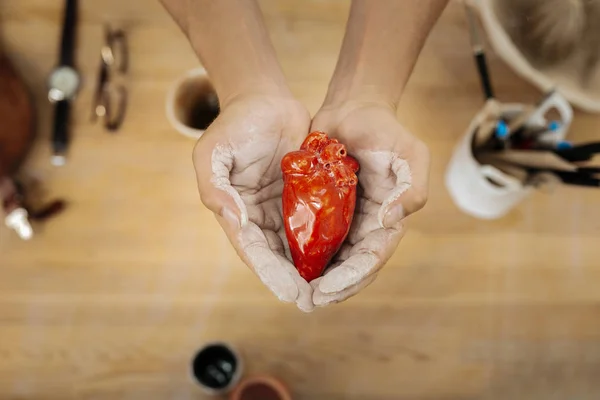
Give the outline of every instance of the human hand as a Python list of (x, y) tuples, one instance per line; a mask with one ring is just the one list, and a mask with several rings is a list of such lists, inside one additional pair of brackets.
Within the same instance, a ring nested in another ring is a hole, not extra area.
[(294, 302), (302, 311), (311, 311), (314, 307), (312, 301), (312, 288), (299, 274), (292, 263), (283, 223), (281, 198), (283, 185), (280, 163), (283, 156), (291, 150), (296, 150), (307, 134), (310, 123), (310, 116), (304, 107), (289, 95), (266, 95), (244, 95), (225, 104), (219, 116), (206, 131), (196, 144), (193, 157), (201, 199), (205, 206), (213, 212), (240, 257), (260, 279), (282, 302)]
[(320, 130), (346, 145), (349, 154), (355, 157), (360, 163), (358, 196), (354, 219), (346, 240), (323, 276), (312, 281), (314, 306), (322, 306), (343, 301), (357, 293), (375, 280), (378, 272), (390, 258), (397, 247), (404, 233), (403, 219), (421, 209), (427, 201), (430, 157), (427, 146), (404, 128), (397, 120), (395, 110), (387, 104), (374, 102), (346, 102), (341, 105), (324, 106), (313, 119), (311, 131)]

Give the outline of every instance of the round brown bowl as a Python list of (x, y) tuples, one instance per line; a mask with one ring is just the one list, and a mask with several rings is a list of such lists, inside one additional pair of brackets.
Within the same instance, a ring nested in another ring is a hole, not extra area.
[(230, 394), (229, 400), (293, 400), (290, 392), (286, 385), (275, 377), (266, 375), (258, 375), (256, 376), (252, 376), (242, 379)]

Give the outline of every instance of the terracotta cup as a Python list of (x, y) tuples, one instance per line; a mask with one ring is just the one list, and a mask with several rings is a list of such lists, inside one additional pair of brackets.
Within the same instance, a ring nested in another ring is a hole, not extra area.
[(284, 383), (272, 376), (264, 375), (257, 375), (255, 376), (250, 376), (241, 380), (240, 382), (230, 394), (229, 400), (293, 400), (289, 390)]

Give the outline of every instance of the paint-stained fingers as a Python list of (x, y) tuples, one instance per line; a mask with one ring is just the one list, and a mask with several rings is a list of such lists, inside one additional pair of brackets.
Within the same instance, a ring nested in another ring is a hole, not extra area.
[(287, 259), (291, 261), (292, 259), (291, 253), (289, 245), (286, 234), (284, 229), (282, 229), (278, 231), (278, 235), (281, 240), (281, 242), (283, 246), (283, 254)]
[(399, 222), (395, 227), (386, 229), (379, 229), (368, 234), (365, 239), (353, 246), (348, 258), (338, 266), (330, 270), (320, 281), (318, 287), (320, 292), (326, 294), (332, 294), (343, 291), (352, 286), (367, 278), (381, 269), (393, 254), (400, 242), (404, 234), (403, 224)]
[(228, 220), (226, 212), (225, 217), (217, 216), (219, 222), (238, 255), (247, 266), (256, 274), (263, 284), (283, 302), (295, 302), (299, 309), (307, 313), (314, 309), (312, 298), (313, 289), (299, 274), (296, 269), (286, 256), (285, 249), (279, 234), (270, 230), (263, 230), (253, 222), (249, 222), (244, 228), (240, 228), (235, 220)]
[(236, 218), (240, 227), (245, 226), (248, 222), (248, 214), (247, 209), (240, 195), (232, 186), (230, 182), (230, 173), (233, 168), (234, 162), (234, 156), (231, 148), (227, 145), (218, 143), (213, 138), (199, 139), (194, 149), (193, 158), (199, 192), (202, 203), (210, 210), (217, 215), (223, 216), (227, 215), (230, 218)]
[(285, 249), (281, 238), (278, 233), (260, 226), (259, 227), (263, 232), (266, 238), (269, 248), (276, 254), (280, 255), (285, 256)]
[[(316, 307), (324, 307), (333, 304), (339, 303), (357, 294), (373, 282), (377, 278), (377, 274), (375, 273), (358, 283), (339, 292), (333, 293), (324, 293), (319, 290), (319, 282), (315, 282), (312, 301)], [(323, 279), (322, 277), (317, 279)]]
[(401, 220), (423, 208), (427, 202), (429, 181), (430, 165), (430, 155), (428, 147), (421, 141), (416, 140), (411, 146), (408, 152), (410, 156), (408, 160), (404, 160), (398, 157), (394, 158), (391, 165), (391, 169), (396, 178), (395, 187), (383, 202), (378, 214), (378, 220), (381, 227), (388, 227), (393, 226)]
[(298, 308), (305, 312), (309, 312), (313, 310), (314, 306), (312, 302), (312, 288), (306, 280), (302, 278), (297, 270), (286, 255), (286, 249), (283, 241), (280, 235), (276, 232), (263, 229), (268, 245), (279, 260), (280, 264), (288, 271), (294, 280), (298, 288), (299, 293), (296, 302)]
[(349, 244), (354, 245), (363, 240), (370, 233), (381, 228), (379, 223), (377, 214), (373, 213), (369, 214), (358, 213), (354, 215), (351, 227), (348, 234), (346, 241)]
[(257, 204), (253, 204), (249, 203), (246, 196), (244, 196), (244, 203), (245, 201), (248, 216), (248, 220), (253, 222), (260, 226), (264, 230), (271, 230), (276, 232), (282, 230), (283, 225), (282, 221), (282, 217), (278, 209), (277, 203), (281, 203), (281, 197)]
[(312, 286), (303, 278), (299, 274), (293, 264), (283, 255), (276, 253), (275, 254), (280, 262), (281, 266), (286, 269), (294, 281), (298, 289), (298, 294), (295, 303), (300, 310), (306, 312), (311, 312), (314, 308), (313, 299), (312, 301), (313, 290)]
[(305, 281), (303, 281), (295, 269), (282, 253), (283, 246), (277, 233), (268, 230), (264, 231), (253, 222), (248, 222), (244, 227), (240, 227), (237, 216), (229, 212), (229, 208), (225, 208), (222, 215), (216, 214), (217, 220), (242, 261), (255, 273), (265, 286), (283, 302), (299, 302), (299, 308), (305, 311), (310, 311), (312, 306), (312, 300), (307, 303), (306, 298), (312, 297), (312, 290)]
[(288, 302), (294, 302), (298, 299), (301, 289), (305, 291), (306, 287), (299, 286), (300, 283), (295, 275), (299, 275), (291, 263), (283, 256), (273, 251), (269, 245), (267, 238), (262, 230), (255, 224), (251, 222), (241, 229), (232, 242), (237, 251), (240, 256), (259, 278), (281, 301)]
[(339, 265), (349, 257), (353, 246), (350, 242), (344, 242), (338, 251), (334, 256), (332, 260), (331, 265), (323, 272), (327, 273), (330, 269), (335, 267)]

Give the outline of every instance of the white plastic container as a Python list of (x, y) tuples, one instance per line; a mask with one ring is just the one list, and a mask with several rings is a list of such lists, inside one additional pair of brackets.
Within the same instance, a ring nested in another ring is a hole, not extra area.
[[(482, 165), (475, 158), (472, 151), (472, 141), (477, 129), (489, 113), (489, 101), (484, 108), (473, 119), (465, 134), (457, 145), (447, 168), (445, 179), (446, 186), (454, 202), (463, 212), (476, 218), (489, 220), (503, 217), (533, 191), (533, 187), (526, 186), (519, 180), (490, 165)], [(564, 139), (571, 123), (573, 114), (571, 106), (559, 93), (555, 92), (545, 100), (536, 113), (527, 121), (527, 125), (547, 125), (546, 114), (553, 109), (557, 110), (560, 117), (560, 128), (555, 131), (552, 140), (560, 141)], [(519, 114), (525, 107), (521, 104), (500, 104), (501, 112), (507, 116)]]

